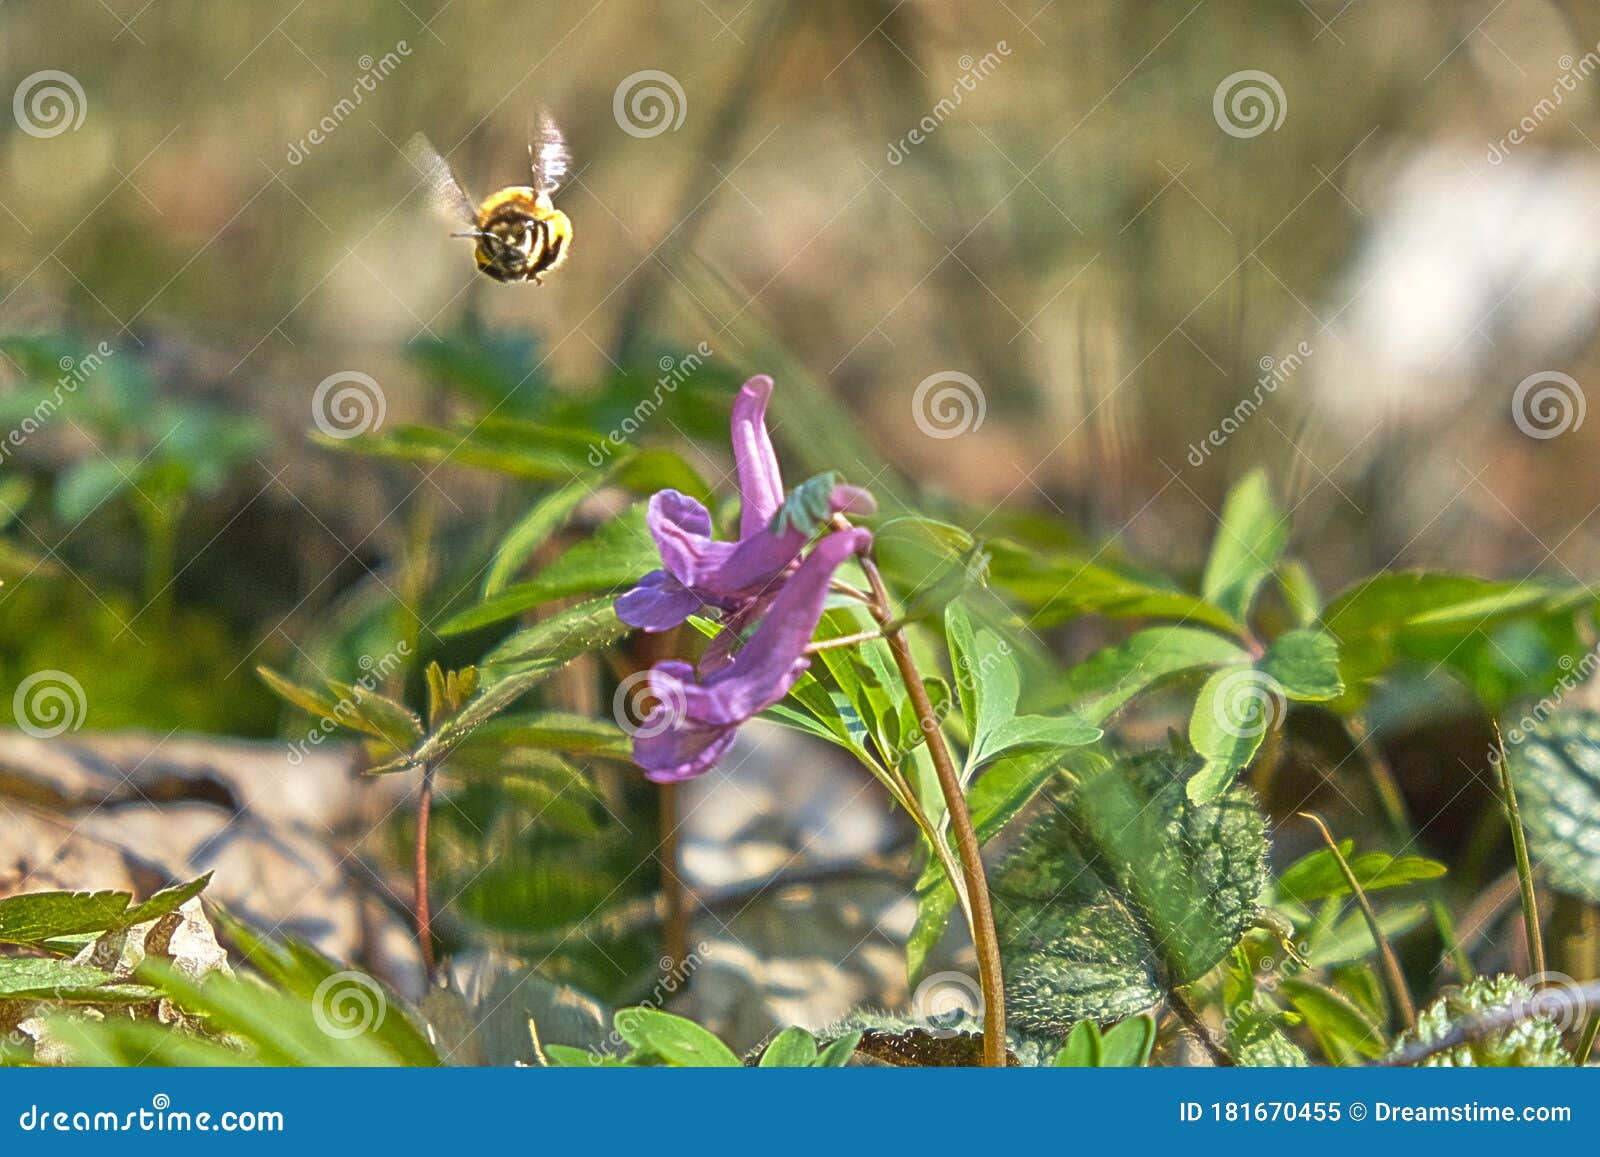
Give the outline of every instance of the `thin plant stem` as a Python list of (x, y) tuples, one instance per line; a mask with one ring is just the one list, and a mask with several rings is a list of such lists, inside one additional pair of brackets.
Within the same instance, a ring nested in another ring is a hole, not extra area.
[(688, 956), (689, 914), (684, 883), (679, 873), (679, 823), (676, 785), (664, 784), (658, 787), (658, 813), (661, 830), (658, 853), (662, 874), (664, 955), (671, 964), (662, 971), (673, 976)]
[(978, 963), (980, 985), (984, 1002), (983, 1063), (990, 1068), (1007, 1066), (1006, 1020), (1002, 965), (991, 902), (977, 837), (957, 770), (904, 632), (891, 618), (888, 592), (874, 560), (868, 554), (860, 560), (874, 594), (872, 613), (880, 624), (923, 731), (949, 815), (966, 887), (968, 912)]
[(1510, 828), (1521, 896), (1522, 910), (1531, 971), (1535, 976), (1543, 977), (1547, 970), (1532, 869), (1507, 755), (1498, 724), (1493, 722), (1504, 806)]
[(1375, 911), (1359, 881), (1325, 823), (1314, 813), (1303, 811), (1298, 814), (1310, 821), (1317, 827), (1352, 891), (1365, 919), (1378, 951), (1387, 986), (1403, 1028), (1410, 1029), (1415, 1027), (1417, 1013), (1397, 957), (1387, 937), (1382, 930)]
[(1221, 1042), (1217, 1040), (1207, 1025), (1182, 992), (1174, 986), (1167, 986), (1168, 1003), (1193, 1036), (1197, 1039), (1214, 1064), (1219, 1067), (1234, 1067), (1238, 1064)]
[(1580, 1067), (1586, 1066), (1593, 1052), (1597, 1036), (1600, 1036), (1600, 1007), (1590, 1013), (1574, 1055), (1576, 1064)]
[(430, 763), (424, 766), (419, 792), (414, 861), (415, 895), (415, 917), (419, 947), (423, 964), (425, 983), (431, 986), (435, 976), (435, 963), (429, 893), (428, 849), (434, 774), (434, 766)]

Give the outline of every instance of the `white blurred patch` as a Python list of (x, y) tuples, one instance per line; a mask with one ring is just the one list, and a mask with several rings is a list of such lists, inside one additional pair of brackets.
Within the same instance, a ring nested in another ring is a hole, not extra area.
[(1331, 328), (1338, 339), (1318, 361), (1314, 378), (1323, 412), (1360, 436), (1380, 418), (1412, 423), (1429, 420), (1460, 405), (1479, 387), (1509, 392), (1529, 371), (1557, 369), (1582, 346), (1600, 318), (1600, 156), (1541, 152), (1532, 144), (1492, 165), (1481, 155), (1441, 147), (1421, 152), (1402, 164), (1368, 216), (1369, 229), (1345, 278), (1339, 302), (1349, 301)]

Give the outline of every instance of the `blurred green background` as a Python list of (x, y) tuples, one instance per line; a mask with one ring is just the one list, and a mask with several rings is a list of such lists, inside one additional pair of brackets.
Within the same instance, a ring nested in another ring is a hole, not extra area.
[[(1429, 564), (1515, 575), (1540, 567), (1594, 575), (1595, 422), (1547, 439), (1519, 433), (1512, 391), (1532, 373), (1591, 375), (1600, 281), (1600, 82), (1600, 11), (1575, 1), (928, 2), (716, 0), (679, 4), (417, 0), (376, 5), (14, 0), (0, 9), (0, 72), (14, 105), (0, 125), (0, 391), (14, 428), (65, 370), (108, 348), (56, 411), (6, 454), (0, 684), (45, 666), (78, 672), (92, 704), (88, 724), (271, 734), (280, 712), (252, 674), (255, 663), (352, 665), (375, 606), (412, 605), (420, 635), (451, 599), (408, 561), (407, 542), (480, 543), (518, 507), (515, 489), (456, 466), (368, 464), (309, 443), (317, 384), (354, 371), (380, 384), (387, 423), (444, 420), (465, 405), (533, 418), (576, 407), (600, 430), (624, 418), (670, 358), (706, 345), (713, 356), (642, 434), (646, 442), (718, 430), (729, 383), (758, 368), (811, 383), (781, 418), (837, 426), (846, 474), (886, 490), (957, 496), (980, 510), (1063, 512), (1093, 540), (1178, 572), (1199, 565), (1220, 493), (1250, 466), (1267, 465), (1294, 511), (1298, 544), (1326, 590), (1378, 567)], [(400, 146), (426, 131), (475, 193), (524, 179), (528, 124), (542, 106), (566, 128), (576, 165), (557, 201), (577, 227), (571, 261), (542, 288), (491, 284), (428, 206)], [(930, 437), (915, 419), (918, 383), (954, 372), (977, 384), (984, 417), (959, 437)], [(1242, 73), (1267, 75), (1265, 125), (1227, 102)], [(66, 93), (68, 126), (27, 102), (48, 84)], [(1260, 403), (1220, 447), (1204, 443), (1248, 397)]]

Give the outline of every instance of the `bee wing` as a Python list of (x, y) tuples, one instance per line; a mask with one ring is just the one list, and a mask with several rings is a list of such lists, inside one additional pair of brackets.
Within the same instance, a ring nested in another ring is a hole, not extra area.
[(477, 214), (474, 202), (456, 179), (448, 163), (423, 134), (417, 133), (407, 143), (403, 152), (413, 167), (424, 180), (431, 203), (452, 217), (477, 227)]
[(552, 194), (566, 179), (570, 163), (570, 154), (563, 134), (552, 118), (546, 113), (540, 112), (529, 147), (534, 189), (544, 194)]

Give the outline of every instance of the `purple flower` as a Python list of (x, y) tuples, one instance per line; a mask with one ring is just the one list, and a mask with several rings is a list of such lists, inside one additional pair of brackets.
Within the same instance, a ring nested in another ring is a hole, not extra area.
[(760, 625), (736, 656), (713, 672), (697, 677), (691, 665), (677, 661), (659, 662), (650, 671), (650, 689), (659, 701), (634, 735), (633, 757), (653, 782), (673, 783), (699, 775), (713, 767), (733, 742), (738, 726), (784, 697), (811, 663), (805, 653), (822, 615), (834, 571), (851, 556), (865, 550), (872, 540), (870, 532), (854, 528), (825, 536), (781, 587)]
[[(734, 543), (713, 540), (711, 515), (700, 502), (673, 489), (660, 491), (650, 499), (647, 522), (660, 552), (664, 568), (650, 572), (617, 601), (617, 614), (624, 623), (653, 632), (671, 630), (704, 605), (723, 610), (730, 621), (749, 621), (775, 593), (776, 581), (794, 564), (811, 535), (789, 523), (777, 534), (771, 526), (785, 499), (782, 477), (765, 423), (765, 411), (774, 385), (768, 376), (756, 376), (743, 384), (732, 409), (731, 438), (742, 505), (739, 539)], [(827, 501), (830, 513), (870, 512), (874, 507), (870, 494), (854, 486), (836, 485)]]

